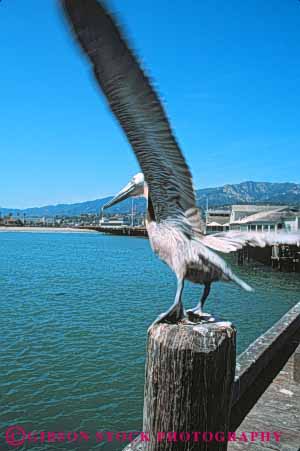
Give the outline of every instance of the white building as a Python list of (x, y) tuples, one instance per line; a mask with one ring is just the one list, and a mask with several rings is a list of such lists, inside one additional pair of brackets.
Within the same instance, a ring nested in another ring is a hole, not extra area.
[(101, 220), (100, 218), (99, 225), (102, 227), (121, 227), (128, 226), (128, 222), (123, 218), (102, 218)]
[(284, 206), (264, 205), (232, 205), (230, 217), (230, 223), (234, 223), (257, 213), (272, 211), (274, 210), (281, 209), (289, 208), (288, 206)]
[(279, 207), (273, 206), (269, 206), (268, 210), (261, 211), (253, 214), (247, 215), (241, 218), (239, 214), (241, 213), (238, 209), (238, 215), (234, 217), (240, 217), (239, 219), (230, 222), (230, 230), (263, 232), (279, 232), (283, 230), (290, 232), (300, 231), (300, 211), (292, 207), (284, 206)]
[(207, 234), (230, 230), (229, 229), (229, 222), (230, 218), (231, 210), (227, 209), (210, 209), (206, 211), (206, 232)]
[(55, 218), (53, 217), (32, 217), (26, 216), (23, 219), (23, 223), (24, 221), (25, 225), (42, 226), (54, 226), (55, 224)]

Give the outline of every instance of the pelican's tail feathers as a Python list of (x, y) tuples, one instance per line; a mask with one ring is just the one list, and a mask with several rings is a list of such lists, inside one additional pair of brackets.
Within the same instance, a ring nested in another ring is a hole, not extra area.
[(248, 284), (235, 275), (231, 269), (228, 265), (226, 261), (215, 252), (207, 247), (203, 245), (203, 241), (200, 237), (196, 239), (194, 239), (197, 244), (197, 250), (202, 259), (205, 263), (202, 270), (206, 267), (208, 272), (214, 273), (215, 269), (219, 274), (220, 276), (218, 280), (228, 281), (232, 281), (234, 282), (246, 291), (250, 292), (255, 291)]
[(253, 292), (254, 290), (253, 288), (248, 285), (248, 284), (238, 277), (233, 273), (232, 272), (230, 279), (246, 291), (249, 292)]

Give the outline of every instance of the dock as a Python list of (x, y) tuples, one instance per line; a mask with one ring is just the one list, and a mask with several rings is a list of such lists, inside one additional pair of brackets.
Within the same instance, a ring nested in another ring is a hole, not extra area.
[(260, 398), (236, 431), (235, 433), (236, 441), (229, 442), (228, 451), (266, 451), (275, 450), (300, 451), (300, 346), (298, 348), (271, 384)]
[(148, 237), (148, 235), (147, 231), (145, 227), (137, 226), (85, 226), (81, 226), (83, 227), (78, 227), (78, 229), (82, 228), (95, 231), (106, 234), (124, 236)]
[(267, 265), (271, 266), (274, 270), (290, 272), (300, 272), (300, 247), (293, 245), (276, 245), (272, 246), (267, 246), (263, 248), (257, 247), (246, 246), (236, 252), (237, 262), (240, 265), (254, 261)]

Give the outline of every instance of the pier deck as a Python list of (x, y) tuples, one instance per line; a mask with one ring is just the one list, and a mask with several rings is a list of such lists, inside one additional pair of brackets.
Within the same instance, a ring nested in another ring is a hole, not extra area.
[[(266, 432), (271, 432), (271, 441), (239, 442), (231, 442), (228, 447), (229, 451), (272, 451), (276, 450), (285, 451), (300, 451), (300, 346), (290, 359), (252, 409), (236, 431), (236, 435), (240, 436), (242, 432), (246, 432), (248, 439), (251, 431)], [(281, 432), (280, 443), (276, 442), (273, 433), (274, 432)]]
[(125, 236), (127, 236), (148, 237), (147, 231), (145, 227), (141, 227), (135, 226), (134, 227), (128, 226), (117, 226), (113, 227), (107, 226), (85, 226), (83, 227), (78, 227), (79, 229), (82, 228), (91, 230), (106, 234)]

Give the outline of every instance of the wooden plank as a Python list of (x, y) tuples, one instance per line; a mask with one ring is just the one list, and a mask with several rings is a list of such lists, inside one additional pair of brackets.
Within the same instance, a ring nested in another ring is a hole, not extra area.
[(232, 411), (231, 412), (231, 430), (236, 430), (256, 402), (286, 363), (288, 359), (295, 351), (300, 342), (300, 303), (298, 303), (271, 328), (251, 344), (239, 357), (237, 361), (236, 374), (234, 387)]
[(293, 364), (293, 380), (298, 383), (300, 383), (300, 345), (299, 345), (294, 355)]
[[(300, 353), (298, 352), (293, 354), (287, 363), (244, 420), (236, 432), (239, 437), (244, 431), (249, 438), (251, 431), (268, 431), (271, 435), (270, 440), (263, 442), (259, 441), (243, 443), (239, 442), (232, 442), (229, 444), (228, 451), (267, 451), (271, 450), (282, 451), (300, 451), (300, 383), (294, 380), (294, 361)], [(281, 432), (280, 441), (275, 441), (274, 432)]]

